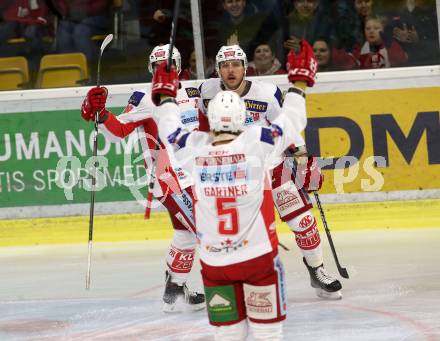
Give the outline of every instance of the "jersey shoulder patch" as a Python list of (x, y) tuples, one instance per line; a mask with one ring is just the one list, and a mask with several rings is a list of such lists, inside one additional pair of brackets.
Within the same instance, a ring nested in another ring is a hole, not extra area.
[(274, 145), (273, 136), (272, 138), (272, 133), (271, 129), (262, 127), (264, 128), (261, 129), (261, 134), (260, 139), (261, 141), (269, 144)]
[(186, 87), (185, 90), (187, 94), (188, 98), (196, 98), (200, 97), (200, 93), (199, 89), (198, 89), (194, 87)]
[(177, 140), (177, 145), (178, 145), (180, 149), (185, 147), (186, 145), (187, 140), (190, 135), (190, 133), (187, 133), (185, 134), (179, 138), (178, 142)]
[(282, 93), (279, 87), (277, 86), (276, 85), (276, 90), (274, 95), (280, 106), (281, 107), (283, 103), (283, 98)]
[(274, 145), (274, 138), (284, 135), (282, 129), (278, 125), (272, 124), (270, 128), (262, 127), (261, 130), (261, 134), (260, 139), (261, 141), (269, 144)]
[(135, 91), (131, 96), (128, 102), (130, 104), (137, 107), (140, 103), (142, 99), (145, 95), (145, 93), (139, 91)]

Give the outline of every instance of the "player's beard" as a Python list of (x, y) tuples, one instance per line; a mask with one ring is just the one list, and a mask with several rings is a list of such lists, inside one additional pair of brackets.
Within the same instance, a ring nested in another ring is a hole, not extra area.
[(225, 89), (228, 90), (233, 91), (240, 95), (240, 94), (244, 88), (246, 83), (245, 77), (243, 77), (240, 83), (235, 87), (229, 87), (222, 79), (222, 83)]

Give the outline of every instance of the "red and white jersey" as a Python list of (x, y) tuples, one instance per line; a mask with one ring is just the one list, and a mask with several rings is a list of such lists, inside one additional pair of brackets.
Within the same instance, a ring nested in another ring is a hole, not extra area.
[[(146, 168), (148, 169), (152, 164), (152, 160), (157, 159), (156, 178), (153, 195), (159, 197), (164, 196), (170, 186), (173, 191), (178, 191), (178, 188), (172, 188), (179, 182), (185, 185), (190, 184), (188, 177), (178, 169), (172, 168), (166, 152), (162, 143), (159, 151), (155, 151), (158, 132), (157, 126), (153, 118), (153, 116), (157, 108), (151, 100), (151, 92), (149, 88), (145, 88), (133, 92), (123, 113), (117, 116), (110, 114), (108, 118), (103, 124), (99, 124), (99, 130), (105, 135), (108, 140), (116, 142), (127, 136), (135, 130), (137, 131), (139, 140), (141, 144)], [(198, 108), (199, 92), (198, 88), (186, 86), (181, 82), (182, 87), (178, 90), (176, 99), (179, 109), (179, 126), (182, 131), (191, 131), (198, 127)], [(175, 181), (170, 181), (170, 173)]]
[[(247, 85), (244, 92), (241, 96), (246, 105), (247, 112), (246, 116), (245, 129), (254, 126), (266, 126), (279, 116), (284, 105), (281, 91), (277, 86), (271, 83), (260, 81), (247, 81)], [(199, 88), (200, 92), (199, 110), (199, 130), (205, 131), (209, 131), (209, 123), (207, 117), (208, 103), (219, 92), (225, 90), (219, 78), (211, 78), (204, 82)], [(297, 93), (296, 95), (295, 107), (292, 112), (295, 116), (289, 116), (297, 132), (302, 132), (305, 128), (307, 124), (306, 107), (305, 99)], [(274, 167), (283, 161), (281, 155), (279, 159), (274, 160)]]
[[(194, 209), (195, 222), (200, 246), (200, 259), (208, 265), (220, 266), (242, 262), (270, 252), (277, 246), (277, 240), (269, 171), (275, 161), (289, 145), (304, 145), (304, 140), (296, 131), (289, 117), (295, 114), (295, 104), (304, 98), (293, 93), (286, 96), (287, 104), (282, 112), (268, 127), (256, 126), (248, 128), (230, 143), (212, 146), (212, 136), (208, 133), (196, 131), (182, 135), (177, 142), (179, 149), (174, 152), (175, 157), (184, 171), (191, 174), (194, 184), (193, 193), (195, 194)], [(169, 135), (162, 123), (167, 124), (172, 116), (173, 106), (176, 114), (178, 109), (173, 103), (167, 103), (158, 108), (159, 129), (162, 133)], [(289, 108), (294, 111), (288, 110), (286, 115), (284, 109)]]
[[(247, 85), (241, 97), (245, 102), (247, 111), (245, 124), (247, 128), (254, 125), (267, 126), (268, 124), (266, 120), (273, 121), (280, 113), (282, 102), (282, 94), (279, 88), (275, 85), (271, 83), (253, 80), (254, 81), (247, 81)], [(201, 99), (199, 103), (199, 108), (201, 112), (200, 118), (201, 124), (201, 130), (205, 131), (210, 130), (205, 126), (208, 124), (207, 119), (207, 110), (209, 101), (219, 92), (225, 90), (219, 78), (212, 78), (205, 81), (200, 87), (200, 95)]]

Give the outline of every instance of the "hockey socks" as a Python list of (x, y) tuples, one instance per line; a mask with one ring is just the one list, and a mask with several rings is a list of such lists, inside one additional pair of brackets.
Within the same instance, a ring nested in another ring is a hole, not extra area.
[(303, 255), (306, 259), (308, 264), (315, 267), (323, 263), (323, 259), (320, 236), (317, 226), (316, 220), (310, 211), (307, 211), (294, 218), (287, 222), (288, 225), (295, 235), (295, 240)]

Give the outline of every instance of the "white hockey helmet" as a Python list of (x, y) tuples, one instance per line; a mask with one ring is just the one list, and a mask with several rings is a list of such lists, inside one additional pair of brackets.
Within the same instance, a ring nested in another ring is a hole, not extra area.
[(238, 94), (232, 91), (221, 91), (209, 102), (208, 109), (208, 118), (211, 130), (218, 132), (228, 132), (235, 133), (243, 130), (246, 117), (246, 106), (244, 102)]
[[(168, 59), (169, 53), (169, 44), (168, 44), (160, 46), (156, 46), (152, 51), (149, 57), (149, 62), (148, 69), (151, 74), (153, 74), (154, 73), (153, 68), (154, 63), (161, 61), (165, 61)], [(181, 55), (177, 48), (173, 47), (172, 59), (175, 63), (177, 70), (179, 74), (181, 70)]]
[(241, 60), (246, 71), (248, 64), (246, 55), (242, 48), (238, 45), (230, 45), (228, 46), (222, 46), (218, 52), (216, 56), (216, 62), (215, 66), (216, 68), (217, 74), (221, 74), (219, 72), (220, 67), (220, 63), (229, 60)]

